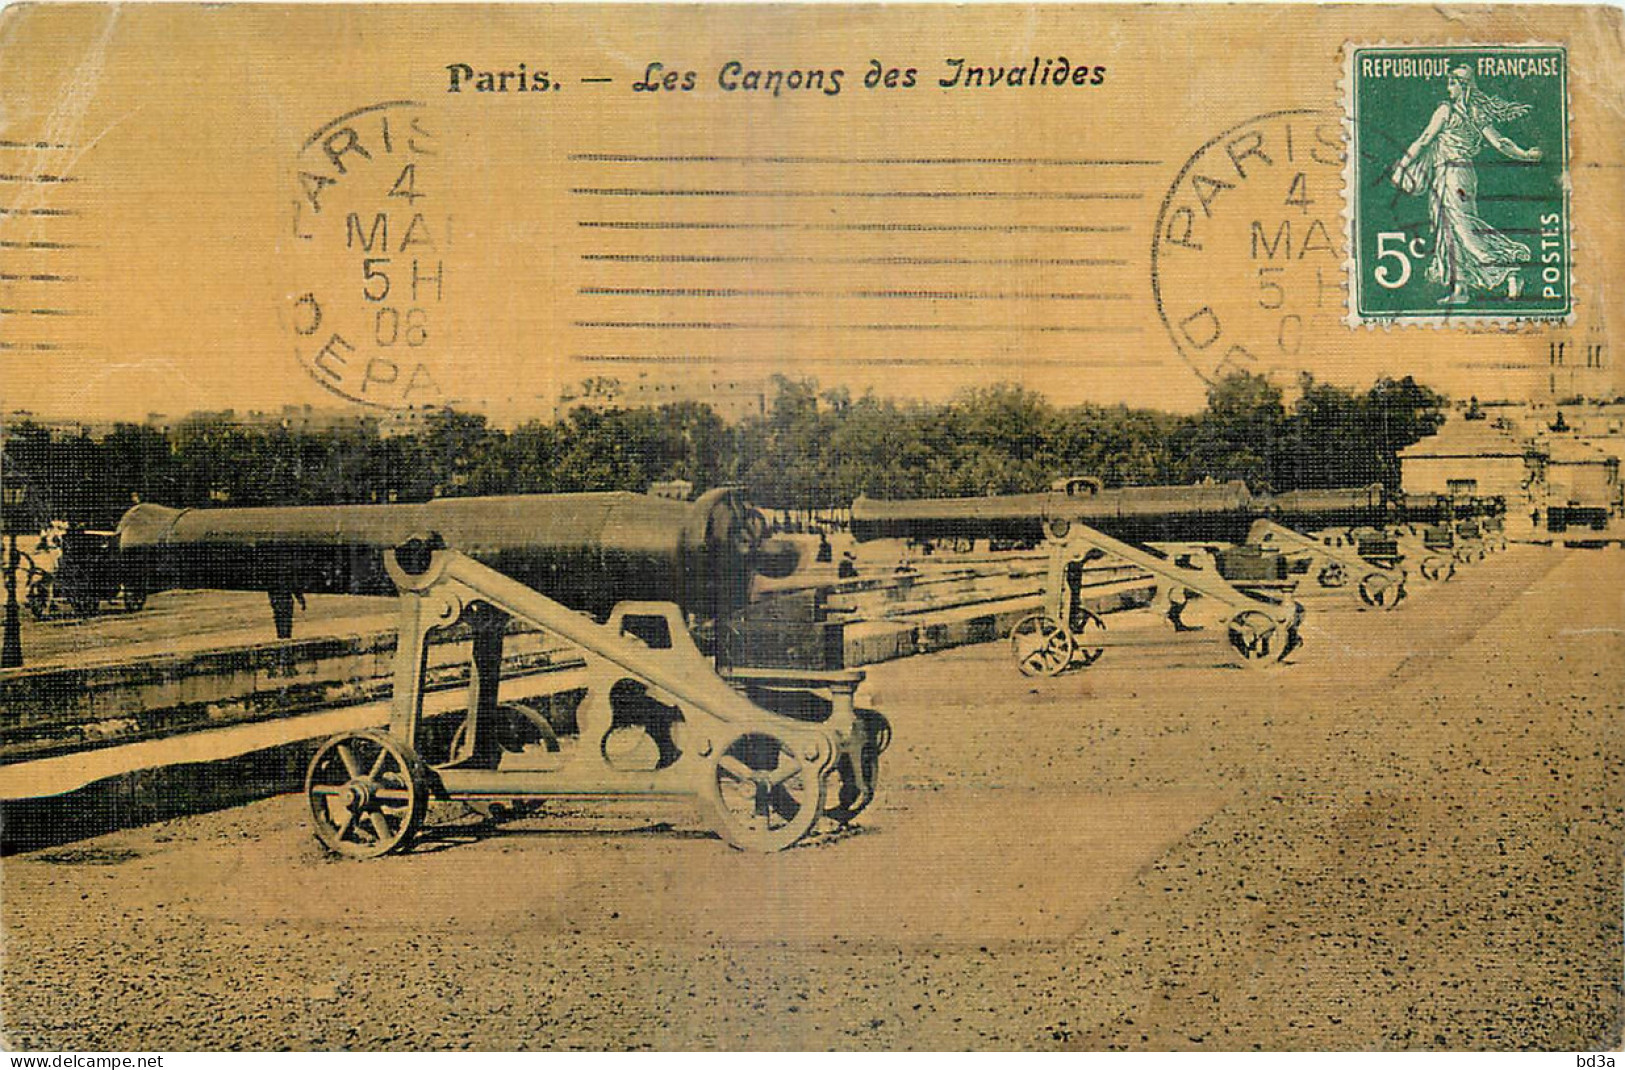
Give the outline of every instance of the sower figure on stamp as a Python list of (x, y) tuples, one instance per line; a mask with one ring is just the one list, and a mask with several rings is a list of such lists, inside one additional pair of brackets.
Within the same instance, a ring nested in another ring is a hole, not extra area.
[(1439, 104), (1428, 125), (1394, 166), (1390, 176), (1395, 185), (1410, 195), (1427, 190), (1435, 244), (1426, 269), (1427, 280), (1450, 288), (1439, 304), (1463, 304), (1469, 300), (1468, 287), (1491, 292), (1505, 286), (1509, 298), (1517, 298), (1522, 288), (1518, 267), (1532, 259), (1529, 247), (1502, 234), (1478, 215), (1476, 159), (1486, 141), (1509, 159), (1533, 163), (1543, 158), (1540, 148), (1523, 149), (1492, 125), (1521, 118), (1531, 110), (1529, 105), (1506, 101), (1479, 90), (1469, 66), (1454, 67), (1448, 79), (1449, 101)]

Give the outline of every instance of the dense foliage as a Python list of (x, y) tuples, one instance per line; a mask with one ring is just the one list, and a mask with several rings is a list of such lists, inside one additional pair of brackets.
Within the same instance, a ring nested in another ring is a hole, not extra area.
[(142, 425), (120, 425), (100, 437), (53, 435), (33, 424), (10, 426), (5, 447), (10, 469), (28, 479), (41, 514), (104, 526), (136, 499), (178, 505), (254, 505), (423, 500), (435, 496), (618, 489), (642, 491), (656, 480), (688, 479), (698, 488), (743, 482), (758, 503), (782, 509), (844, 506), (856, 497), (933, 497), (1033, 491), (1064, 475), (1095, 475), (1112, 485), (1243, 479), (1257, 491), (1399, 482), (1396, 451), (1437, 429), (1443, 398), (1409, 379), (1380, 381), (1363, 394), (1305, 379), (1290, 406), (1279, 388), (1261, 376), (1237, 375), (1211, 387), (1206, 410), (1189, 416), (1118, 406), (1057, 406), (1017, 384), (969, 390), (944, 403), (902, 402), (820, 389), (814, 381), (779, 378), (768, 413), (732, 426), (698, 403), (620, 410), (578, 409), (557, 423), (530, 422), (510, 432), (490, 428), (482, 417), (447, 410), (431, 416), (421, 432), (385, 437), (372, 421), (308, 432), (241, 420), (228, 413), (193, 415), (166, 432)]

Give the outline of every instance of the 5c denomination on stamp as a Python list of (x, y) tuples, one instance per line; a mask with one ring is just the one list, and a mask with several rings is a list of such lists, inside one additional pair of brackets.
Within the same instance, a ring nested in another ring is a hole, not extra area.
[(1572, 311), (1568, 154), (1567, 55), (1562, 46), (1377, 46), (1349, 47), (1345, 84), (1351, 143), (1345, 180), (1349, 251), (1350, 323), (1441, 323), (1565, 319)]

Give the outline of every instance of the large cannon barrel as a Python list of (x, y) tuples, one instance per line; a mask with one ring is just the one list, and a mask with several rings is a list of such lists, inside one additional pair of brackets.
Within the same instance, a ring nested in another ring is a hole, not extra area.
[(852, 507), (852, 531), (860, 541), (882, 538), (936, 539), (941, 538), (981, 538), (1039, 541), (1056, 521), (1080, 522), (1122, 541), (1135, 543), (1204, 540), (1241, 541), (1256, 513), (1255, 500), (1241, 481), (1183, 486), (1146, 486), (1106, 489), (1093, 479), (1077, 478), (1058, 481), (1050, 492), (974, 498), (907, 500), (883, 500), (860, 497)]
[(1042, 539), (1047, 496), (1043, 494), (962, 498), (887, 500), (860, 496), (853, 504), (851, 511), (851, 533), (860, 542), (889, 538), (921, 540), (956, 538), (979, 539), (999, 539), (1036, 542)]
[(1243, 482), (1104, 488), (1094, 479), (1079, 477), (1058, 481), (1050, 491), (1030, 494), (947, 499), (883, 500), (859, 497), (852, 510), (853, 533), (860, 541), (881, 538), (982, 538), (1039, 541), (1056, 521), (1081, 522), (1119, 540), (1133, 543), (1199, 541), (1244, 542), (1251, 522), (1262, 517), (1305, 533), (1328, 528), (1377, 527), (1450, 513), (1450, 500), (1417, 499), (1403, 502), (1391, 497), (1382, 485), (1301, 490), (1272, 495), (1253, 495)]
[(1260, 514), (1284, 526), (1304, 533), (1326, 528), (1381, 527), (1400, 521), (1401, 517), (1398, 507), (1380, 482), (1362, 487), (1298, 490), (1269, 496), (1260, 501)]
[(394, 594), (384, 563), (387, 551), (428, 535), (568, 606), (601, 616), (623, 599), (670, 601), (697, 615), (716, 618), (746, 602), (752, 575), (783, 575), (794, 569), (794, 548), (762, 537), (766, 527), (735, 488), (718, 488), (693, 503), (623, 492), (459, 498), (404, 504), (203, 509), (174, 509), (152, 504), (136, 505), (119, 524), (119, 546), (124, 565), (147, 589), (210, 588), (296, 593)]

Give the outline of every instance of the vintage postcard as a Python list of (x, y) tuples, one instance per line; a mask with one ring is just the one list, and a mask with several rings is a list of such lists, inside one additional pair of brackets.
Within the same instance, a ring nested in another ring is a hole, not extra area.
[(12, 4), (0, 10), (0, 979), (5, 1047), (29, 1055), (126, 1052), (134, 1069), (181, 1050), (1541, 1050), (1609, 1068), (1621, 1043), (1625, 732), (1625, 379), (1614, 343), (1625, 326), (1625, 23), (1611, 6), (1036, 4)]

